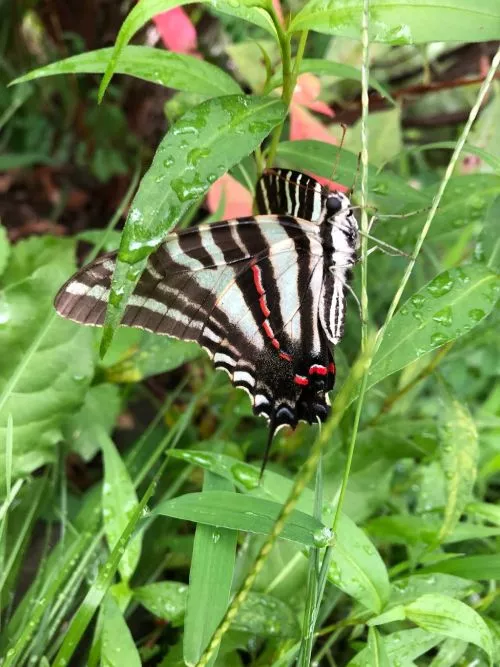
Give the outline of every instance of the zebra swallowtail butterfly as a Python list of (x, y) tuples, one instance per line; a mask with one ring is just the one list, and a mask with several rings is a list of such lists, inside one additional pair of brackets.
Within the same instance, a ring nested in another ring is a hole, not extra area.
[[(265, 172), (257, 184), (256, 201), (259, 215), (192, 227), (168, 234), (159, 248), (151, 255), (126, 309), (122, 324), (199, 343), (213, 359), (215, 366), (228, 372), (235, 386), (245, 389), (251, 397), (255, 414), (266, 416), (270, 422), (270, 440), (280, 425), (296, 426), (299, 420), (314, 423), (327, 417), (329, 409), (328, 393), (334, 386), (335, 368), (331, 345), (337, 345), (343, 336), (345, 309), (345, 288), (356, 259), (358, 228), (348, 197), (341, 192), (325, 190), (315, 179), (296, 171), (273, 169)], [(60, 290), (54, 302), (60, 316), (86, 325), (103, 326), (117, 252), (103, 256), (78, 271)]]

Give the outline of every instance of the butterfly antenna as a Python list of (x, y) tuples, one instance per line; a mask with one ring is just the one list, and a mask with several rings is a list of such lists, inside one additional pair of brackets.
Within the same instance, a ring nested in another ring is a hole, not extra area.
[(275, 416), (273, 412), (270, 418), (269, 429), (269, 434), (268, 439), (265, 450), (260, 472), (259, 479), (259, 483), (262, 481), (263, 475), (268, 462), (271, 448), (273, 439), (276, 432)]
[(347, 125), (341, 123), (342, 130), (342, 134), (340, 143), (337, 148), (337, 150), (334, 167), (331, 178), (330, 180), (334, 181), (337, 171), (340, 159), (342, 149), (346, 134), (347, 130)]

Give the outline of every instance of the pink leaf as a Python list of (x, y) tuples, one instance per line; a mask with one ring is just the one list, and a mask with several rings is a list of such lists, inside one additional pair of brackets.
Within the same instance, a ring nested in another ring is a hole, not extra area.
[(185, 11), (180, 6), (171, 10), (156, 15), (153, 19), (157, 30), (165, 46), (171, 51), (181, 53), (189, 53), (196, 50), (197, 42), (197, 37), (195, 28)]
[(207, 195), (207, 205), (211, 213), (214, 213), (218, 208), (223, 191), (225, 195), (225, 204), (223, 213), (220, 219), (226, 219), (251, 215), (253, 202), (251, 193), (229, 174), (225, 174), (212, 185)]

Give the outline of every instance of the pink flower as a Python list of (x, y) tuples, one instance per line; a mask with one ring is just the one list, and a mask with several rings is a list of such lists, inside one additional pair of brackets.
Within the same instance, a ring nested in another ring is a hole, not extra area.
[(217, 212), (222, 195), (224, 194), (224, 209), (220, 219), (227, 219), (252, 215), (252, 196), (250, 192), (229, 174), (225, 174), (212, 185), (207, 195), (207, 205), (211, 213)]
[(153, 18), (156, 28), (164, 44), (169, 50), (179, 53), (192, 53), (196, 51), (197, 43), (197, 37), (195, 28), (185, 11), (181, 7), (177, 7), (168, 11), (160, 13)]

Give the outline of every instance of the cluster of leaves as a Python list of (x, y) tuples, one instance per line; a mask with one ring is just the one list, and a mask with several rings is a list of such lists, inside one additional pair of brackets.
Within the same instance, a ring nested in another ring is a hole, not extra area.
[[(259, 468), (244, 461), (261, 453), (266, 437), (264, 426), (252, 417), (248, 399), (212, 371), (197, 346), (115, 327), (147, 257), (168, 230), (186, 218), (214, 181), (229, 170), (246, 187), (252, 188), (264, 148), (279, 164), (329, 178), (339, 150), (328, 143), (308, 140), (275, 142), (293, 92), (293, 76), (301, 71), (361, 79), (360, 71), (340, 63), (305, 59), (292, 72), (289, 48), (296, 32), (310, 30), (358, 40), (362, 0), (311, 0), (295, 15), (286, 31), (268, 3), (213, 1), (210, 9), (257, 25), (277, 42), (283, 69), (265, 68), (253, 95), (244, 95), (238, 83), (221, 69), (195, 57), (128, 45), (134, 33), (159, 12), (183, 3), (166, 0), (142, 0), (126, 18), (114, 48), (81, 54), (28, 74), (22, 81), (68, 72), (105, 72), (102, 93), (114, 72), (121, 72), (199, 96), (199, 103), (181, 115), (162, 141), (130, 207), (123, 234), (106, 339), (107, 355), (99, 361), (96, 333), (58, 319), (52, 311), (53, 295), (74, 269), (75, 239), (32, 238), (11, 247), (0, 231), (0, 372), (1, 604), (3, 619), (0, 643), (5, 666), (34, 663), (61, 665), (79, 659), (87, 665), (196, 664), (288, 497), (298, 465), (306, 458), (314, 429), (303, 426), (274, 443), (277, 459), (259, 485)], [(314, 661), (352, 665), (491, 665), (500, 652), (498, 476), (500, 472), (500, 416), (498, 318), (500, 247), (496, 228), (500, 205), (500, 142), (488, 141), (478, 173), (452, 175), (401, 306), (390, 322), (370, 369), (367, 396), (345, 499), (332, 546), (324, 595), (316, 600), (317, 568), (329, 539), (354, 419), (350, 408), (332, 437), (313, 488), (306, 488), (211, 664), (224, 665), (270, 665), (309, 664), (308, 647), (316, 642)], [(370, 39), (387, 44), (494, 39), (500, 14), (496, 0), (436, 2), (430, 8), (407, 0), (387, 4), (371, 1)], [(401, 139), (388, 154), (381, 119), (370, 117), (369, 202), (381, 216), (426, 210), (438, 189), (440, 173), (413, 162)], [(173, 384), (149, 427), (120, 454), (111, 436), (118, 416), (145, 397), (140, 380), (198, 358), (190, 374)], [(381, 325), (407, 259), (375, 253), (369, 260), (370, 326)], [(428, 212), (378, 223), (376, 235), (410, 253)], [(101, 453), (104, 473), (85, 493), (76, 494), (63, 464), (70, 451), (88, 463)], [(31, 555), (40, 521), (48, 526), (36, 575), (21, 600), (14, 594), (24, 560)], [(336, 354), (340, 385), (359, 349), (359, 323), (352, 307), (345, 339)], [(337, 179), (350, 185), (356, 177), (357, 154), (341, 149)], [(475, 127), (476, 138), (491, 137), (489, 108)], [(86, 238), (102, 246), (107, 239), (99, 232)], [(489, 105), (498, 111), (496, 90)]]

